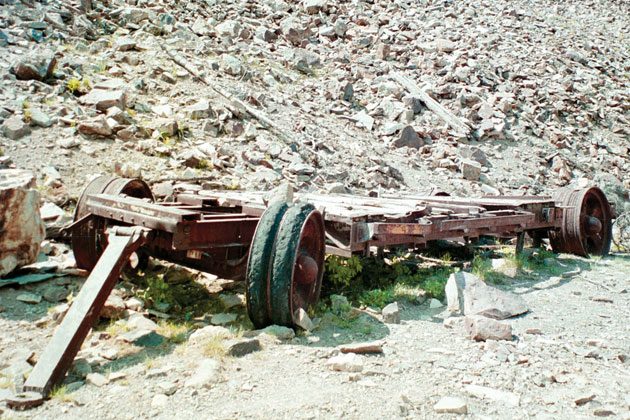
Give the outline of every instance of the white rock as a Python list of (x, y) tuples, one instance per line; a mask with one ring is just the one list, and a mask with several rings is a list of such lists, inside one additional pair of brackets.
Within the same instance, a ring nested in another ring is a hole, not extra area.
[(504, 391), (488, 387), (471, 384), (465, 387), (465, 391), (469, 394), (475, 397), (482, 399), (495, 401), (504, 403), (509, 406), (514, 407), (519, 406), (520, 402), (520, 396), (508, 391)]
[(399, 324), (401, 320), (400, 315), (398, 304), (397, 301), (389, 304), (382, 309), (383, 322), (393, 324)]
[(4, 221), (0, 233), (0, 278), (19, 267), (33, 263), (36, 259), (39, 252), (40, 246), (45, 237), (45, 226), (40, 215), (40, 197), (35, 184), (35, 179), (32, 173), (28, 171), (12, 169), (0, 170), (0, 220)]
[(131, 329), (139, 329), (152, 331), (156, 331), (158, 325), (153, 321), (140, 314), (133, 314), (127, 322), (127, 326)]
[(438, 413), (446, 413), (463, 414), (467, 414), (468, 410), (467, 406), (466, 401), (460, 398), (456, 397), (445, 396), (441, 398), (439, 402), (434, 406), (434, 410)]
[(204, 342), (217, 337), (224, 338), (228, 338), (232, 337), (232, 333), (225, 327), (210, 325), (197, 330), (190, 335), (188, 342), (191, 344), (203, 343)]
[(314, 325), (312, 321), (304, 309), (300, 308), (298, 310), (297, 316), (295, 321), (297, 326), (301, 328), (306, 331), (310, 331), (314, 329)]
[(355, 353), (343, 353), (329, 359), (325, 364), (335, 371), (352, 372), (361, 372), (363, 369), (363, 358)]
[(528, 312), (529, 310), (522, 297), (489, 286), (473, 274), (462, 272), (452, 273), (449, 278), (445, 287), (445, 291), (448, 303), (447, 308), (452, 313), (459, 313), (467, 315), (482, 315), (487, 317), (501, 320)]
[(107, 384), (107, 379), (104, 375), (97, 373), (89, 373), (86, 378), (87, 383), (99, 387), (101, 387)]
[(213, 359), (203, 359), (198, 365), (194, 373), (185, 383), (185, 387), (198, 388), (209, 388), (218, 381), (220, 366), (219, 362)]
[(168, 396), (164, 394), (156, 394), (152, 399), (151, 403), (151, 407), (156, 408), (163, 408), (168, 402)]
[(440, 308), (444, 306), (439, 300), (432, 298), (429, 303), (429, 308), (431, 309), (435, 309)]

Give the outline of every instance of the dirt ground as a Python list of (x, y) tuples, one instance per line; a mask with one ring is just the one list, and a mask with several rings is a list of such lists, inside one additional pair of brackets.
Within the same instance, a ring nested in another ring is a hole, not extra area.
[[(370, 316), (348, 328), (323, 323), (321, 328), (284, 340), (261, 334), (262, 349), (240, 357), (231, 357), (199, 349), (190, 335), (176, 344), (132, 350), (101, 331), (90, 334), (79, 356), (90, 362), (90, 355), (118, 347), (117, 359), (112, 362), (93, 356), (91, 372), (103, 374), (104, 384), (94, 380), (77, 380), (76, 371), (65, 382), (70, 384), (42, 406), (26, 413), (3, 408), (2, 418), (174, 418), (308, 418), (494, 418), (533, 418), (540, 419), (608, 417), (630, 419), (630, 384), (626, 359), (630, 351), (628, 324), (630, 257), (616, 256), (603, 259), (559, 258), (558, 263), (566, 273), (559, 278), (540, 273), (535, 281), (518, 277), (508, 286), (500, 286), (522, 296), (531, 311), (509, 321), (513, 329), (513, 341), (472, 342), (457, 325), (449, 329), (443, 323), (443, 308), (429, 309), (428, 304), (405, 304), (401, 310), (402, 324), (384, 324)], [(31, 350), (39, 353), (54, 331), (54, 323), (33, 323), (47, 313), (47, 304), (32, 305), (15, 300), (26, 288), (5, 287), (0, 292), (0, 330), (0, 357), (4, 383), (0, 381), (0, 399), (11, 390), (8, 361), (19, 365)], [(334, 372), (325, 362), (339, 352), (339, 345), (367, 341), (383, 342), (383, 354), (357, 357), (355, 372)], [(437, 414), (433, 406), (445, 395), (463, 398), (469, 415)], [(200, 388), (189, 381), (204, 370), (213, 371)], [(39, 293), (48, 286), (45, 282), (29, 288)]]

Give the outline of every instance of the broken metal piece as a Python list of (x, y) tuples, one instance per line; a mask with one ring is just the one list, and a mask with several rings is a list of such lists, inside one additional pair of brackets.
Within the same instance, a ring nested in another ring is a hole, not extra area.
[(7, 399), (7, 406), (12, 409), (17, 410), (25, 410), (29, 409), (34, 408), (44, 403), (44, 395), (38, 392), (30, 391), (19, 393)]

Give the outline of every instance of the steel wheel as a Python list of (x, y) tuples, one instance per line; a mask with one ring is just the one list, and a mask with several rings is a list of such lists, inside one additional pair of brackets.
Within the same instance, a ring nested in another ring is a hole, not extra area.
[[(92, 218), (94, 219), (74, 229), (72, 233), (72, 247), (77, 265), (81, 269), (92, 270), (107, 245), (105, 232), (108, 224), (106, 220), (101, 218)], [(147, 198), (154, 201), (152, 193), (148, 185), (143, 180), (121, 178), (105, 176), (100, 176), (89, 183), (83, 191), (77, 203), (74, 215), (74, 222), (89, 214), (87, 206), (87, 199), (89, 195), (98, 194), (123, 195), (138, 198)], [(144, 260), (143, 255), (137, 254), (141, 264)]]
[(550, 233), (550, 241), (554, 251), (570, 253), (586, 257), (590, 255), (606, 256), (610, 250), (612, 235), (612, 223), (613, 213), (604, 193), (597, 186), (581, 190), (569, 189), (560, 190), (554, 197), (557, 205), (564, 208), (564, 212), (561, 229)]
[(294, 326), (297, 313), (300, 308), (306, 311), (317, 303), (321, 288), (325, 250), (325, 240), (324, 221), (322, 215), (310, 203), (292, 206), (285, 214), (280, 225), (274, 251), (272, 273), (269, 291), (270, 303), (269, 311), (271, 320), (274, 324), (289, 326)]
[(269, 278), (271, 273), (273, 250), (278, 230), (281, 220), (288, 208), (287, 204), (283, 202), (277, 202), (270, 205), (263, 214), (256, 228), (250, 249), (247, 264), (246, 281), (247, 311), (250, 319), (257, 329), (269, 325), (268, 300), (268, 290)]

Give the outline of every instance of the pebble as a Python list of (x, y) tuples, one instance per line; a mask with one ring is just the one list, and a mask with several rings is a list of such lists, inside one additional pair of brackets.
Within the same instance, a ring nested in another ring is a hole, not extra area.
[(107, 384), (108, 382), (107, 378), (103, 375), (99, 373), (88, 373), (86, 377), (86, 382), (97, 387), (101, 387)]

